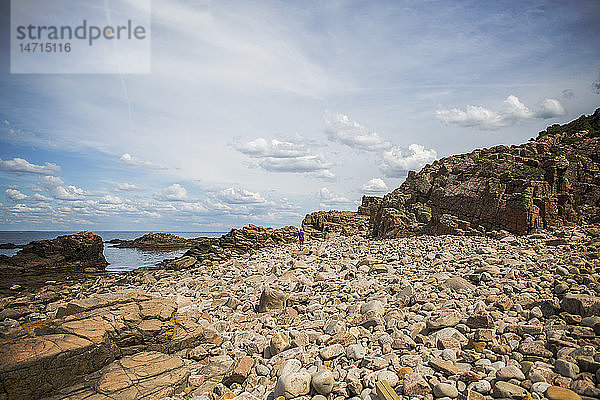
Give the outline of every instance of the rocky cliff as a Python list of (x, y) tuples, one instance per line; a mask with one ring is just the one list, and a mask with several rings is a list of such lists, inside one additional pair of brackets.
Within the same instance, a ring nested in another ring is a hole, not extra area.
[(566, 224), (600, 223), (600, 108), (592, 115), (582, 117), (566, 125), (553, 125), (525, 144), (514, 146), (497, 146), (468, 153), (444, 158), (426, 166), (418, 173), (411, 171), (406, 180), (400, 187), (385, 196), (370, 219), (374, 236), (383, 237), (397, 237), (415, 234), (479, 234), (495, 230), (504, 230), (517, 234), (526, 234), (542, 228), (560, 227)]

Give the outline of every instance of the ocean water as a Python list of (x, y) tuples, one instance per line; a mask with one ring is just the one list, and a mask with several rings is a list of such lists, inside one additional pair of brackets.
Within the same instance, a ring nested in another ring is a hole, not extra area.
[[(145, 266), (152, 266), (167, 258), (172, 258), (180, 256), (184, 254), (187, 250), (165, 251), (144, 251), (132, 248), (120, 248), (112, 247), (112, 244), (104, 243), (104, 255), (109, 264), (105, 270), (115, 273), (133, 270)], [(28, 243), (32, 241), (53, 239), (59, 236), (77, 233), (74, 231), (0, 231), (0, 244), (7, 243), (13, 243), (19, 245)], [(100, 235), (105, 242), (113, 239), (132, 240), (149, 232), (146, 231), (94, 231), (94, 233)], [(220, 237), (225, 232), (168, 232), (184, 238), (211, 237)], [(0, 249), (0, 254), (11, 256), (17, 253), (20, 249)]]

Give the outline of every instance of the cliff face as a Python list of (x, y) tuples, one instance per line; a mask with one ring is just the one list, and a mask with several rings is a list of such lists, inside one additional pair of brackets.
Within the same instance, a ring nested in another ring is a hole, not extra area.
[(480, 234), (486, 231), (503, 229), (516, 234), (526, 234), (541, 228), (558, 227), (568, 223), (600, 223), (600, 108), (592, 115), (582, 117), (566, 125), (555, 125), (540, 133), (536, 139), (518, 146), (499, 146), (441, 159), (425, 167), (418, 173), (411, 171), (403, 184), (382, 199), (375, 212), (370, 211), (373, 235), (379, 237), (396, 237), (417, 234)]

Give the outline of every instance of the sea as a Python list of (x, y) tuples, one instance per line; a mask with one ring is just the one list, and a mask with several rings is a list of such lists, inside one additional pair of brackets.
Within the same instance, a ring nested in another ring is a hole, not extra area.
[[(106, 268), (106, 272), (117, 273), (133, 270), (145, 266), (153, 266), (165, 259), (178, 257), (184, 254), (188, 250), (162, 251), (153, 251), (141, 250), (133, 248), (117, 248), (108, 243), (104, 243), (104, 255), (109, 264)], [(26, 244), (32, 241), (53, 239), (59, 236), (77, 233), (76, 231), (0, 231), (0, 244), (11, 243), (18, 245)], [(102, 237), (103, 241), (109, 241), (114, 239), (131, 240), (143, 236), (148, 231), (94, 231), (94, 233)], [(226, 232), (168, 232), (184, 238), (211, 237), (219, 237)], [(0, 249), (0, 254), (11, 256), (15, 255), (20, 249)]]

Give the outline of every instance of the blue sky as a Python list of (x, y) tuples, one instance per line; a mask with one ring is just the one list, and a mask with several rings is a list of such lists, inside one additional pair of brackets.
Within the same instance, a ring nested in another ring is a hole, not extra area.
[(306, 213), (318, 209), (355, 209), (363, 194), (383, 195), (400, 185), (409, 169), (418, 169), (437, 158), (493, 145), (523, 143), (550, 124), (567, 122), (600, 106), (600, 96), (594, 86), (600, 79), (600, 3), (596, 1), (500, 2), (392, 1), (256, 1), (152, 0), (151, 74), (10, 74), (10, 16), (8, 0), (0, 0), (0, 91), (0, 230), (110, 229), (219, 231), (249, 223), (277, 226), (299, 223)]

